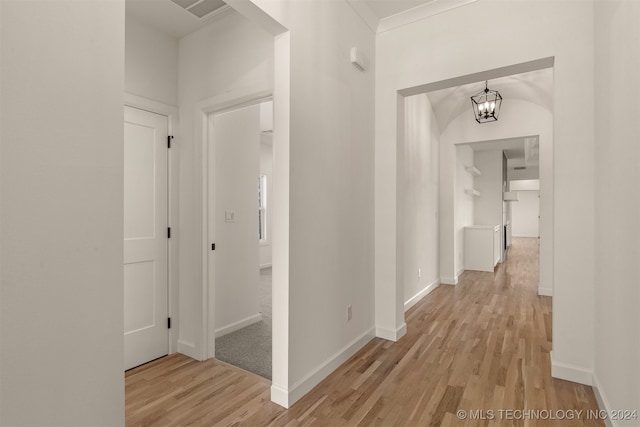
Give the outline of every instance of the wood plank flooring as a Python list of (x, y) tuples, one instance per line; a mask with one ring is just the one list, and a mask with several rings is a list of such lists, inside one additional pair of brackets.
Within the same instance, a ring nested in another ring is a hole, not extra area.
[[(591, 387), (551, 378), (549, 352), (551, 348), (551, 298), (537, 296), (538, 239), (515, 239), (507, 261), (492, 273), (465, 271), (458, 286), (441, 285), (408, 312), (406, 318), (408, 333), (396, 343), (375, 339), (287, 411), (270, 402), (269, 381), (216, 360), (197, 362), (183, 355), (175, 354), (126, 372), (126, 421), (128, 426), (169, 426), (178, 425), (227, 426), (345, 426), (369, 425), (390, 426), (560, 426), (605, 426), (601, 420), (588, 419), (587, 411), (598, 409)], [(457, 411), (465, 411), (466, 420), (457, 416)]]

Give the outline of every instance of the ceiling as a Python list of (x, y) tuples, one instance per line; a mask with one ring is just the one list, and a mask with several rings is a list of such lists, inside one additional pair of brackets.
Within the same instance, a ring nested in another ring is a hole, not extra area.
[[(221, 0), (126, 0), (126, 15), (178, 39), (187, 35), (234, 11)], [(373, 31), (379, 33), (471, 3), (478, 0), (345, 0)], [(520, 99), (533, 102), (552, 111), (553, 76), (551, 69), (545, 69), (494, 79), (489, 82), (489, 87), (500, 91), (504, 99), (503, 109), (510, 99)], [(484, 82), (478, 82), (429, 92), (428, 96), (432, 105), (441, 131), (445, 129), (456, 117), (470, 109), (469, 97), (484, 90)], [(536, 166), (537, 159), (527, 147), (532, 146), (524, 137), (511, 140), (505, 140), (491, 143), (476, 143), (471, 147), (475, 150), (494, 149), (498, 146), (505, 150), (510, 166)], [(197, 13), (198, 8), (206, 13)], [(311, 1), (327, 1), (325, 0), (307, 0)]]
[[(506, 108), (510, 99), (523, 100), (534, 103), (550, 111), (553, 109), (553, 73), (551, 67), (540, 70), (528, 72), (495, 79), (488, 81), (488, 88), (499, 91), (503, 98), (502, 109)], [(435, 113), (441, 133), (457, 117), (467, 111), (471, 112), (471, 104), (470, 97), (483, 91), (485, 87), (485, 81), (473, 83), (444, 89), (427, 93)]]
[[(474, 152), (487, 151), (503, 151), (507, 160), (507, 168), (511, 170), (515, 168), (527, 170), (526, 179), (535, 179), (539, 178), (539, 135), (527, 136), (497, 140), (458, 144), (456, 145), (466, 145), (471, 147)], [(518, 180), (524, 178), (514, 178)]]
[(505, 139), (459, 144), (460, 145), (468, 145), (472, 148), (474, 152), (483, 151), (489, 151), (502, 150), (512, 166), (539, 166), (539, 135), (532, 135)]
[[(176, 0), (176, 2), (169, 0), (126, 0), (125, 3), (127, 17), (131, 17), (177, 39), (181, 38), (234, 11), (221, 1), (199, 0)], [(198, 8), (204, 6), (207, 12), (206, 6), (218, 6), (220, 3), (222, 6), (200, 17), (197, 16), (193, 13), (198, 13)], [(188, 6), (188, 10), (176, 3)]]
[[(487, 85), (491, 89), (498, 90), (503, 98), (502, 109), (508, 108), (508, 101), (514, 99), (523, 100), (534, 103), (550, 111), (553, 111), (553, 72), (551, 68), (533, 71), (490, 80)], [(485, 87), (485, 81), (448, 88), (427, 93), (432, 106), (441, 132), (443, 132), (453, 120), (462, 114), (469, 114), (469, 120), (473, 120), (471, 106), (470, 97), (483, 91)], [(508, 168), (525, 167), (533, 172), (539, 169), (539, 142), (537, 136), (524, 136), (519, 138), (514, 138), (492, 141), (468, 143), (474, 151), (497, 150), (503, 150), (508, 160)]]
[(478, 0), (346, 0), (373, 31), (379, 33), (422, 19), (477, 1)]
[(359, 1), (366, 4), (380, 19), (401, 13), (413, 8), (435, 1), (436, 0), (352, 0), (355, 1)]
[[(126, 11), (127, 15), (178, 39), (204, 26), (225, 14), (233, 11), (230, 7), (225, 5), (211, 13), (206, 14), (201, 18), (195, 15), (199, 9), (205, 12), (209, 11), (214, 4), (222, 4), (224, 0), (126, 0)], [(382, 32), (473, 2), (478, 0), (345, 0), (374, 32)], [(311, 1), (328, 1), (326, 0), (307, 0)]]

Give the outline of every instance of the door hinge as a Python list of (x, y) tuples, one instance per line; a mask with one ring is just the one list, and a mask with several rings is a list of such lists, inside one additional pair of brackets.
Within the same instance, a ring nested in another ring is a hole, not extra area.
[(167, 320), (167, 328), (170, 329), (171, 329), (171, 320), (170, 316)]
[(171, 229), (169, 226), (167, 229), (167, 234), (168, 238), (171, 238)]
[(170, 135), (167, 138), (168, 148), (171, 148), (171, 140), (175, 137)]
[(212, 243), (211, 246), (211, 250), (214, 251), (215, 251), (215, 243)]

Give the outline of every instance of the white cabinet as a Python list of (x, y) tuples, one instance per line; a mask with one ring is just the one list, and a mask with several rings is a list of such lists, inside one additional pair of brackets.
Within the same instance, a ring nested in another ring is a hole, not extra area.
[(499, 225), (478, 225), (465, 227), (465, 269), (470, 270), (484, 271), (493, 272), (495, 266), (501, 259), (500, 249), (501, 235)]

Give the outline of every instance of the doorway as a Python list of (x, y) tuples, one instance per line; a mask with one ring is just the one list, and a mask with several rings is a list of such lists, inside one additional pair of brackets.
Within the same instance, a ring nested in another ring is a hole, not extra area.
[(539, 179), (535, 179), (514, 180), (510, 181), (510, 190), (518, 193), (518, 203), (511, 203), (512, 237), (536, 238), (540, 238), (540, 184)]
[(168, 117), (125, 105), (124, 110), (124, 320), (124, 370), (129, 369), (169, 354), (168, 279), (168, 183)]
[[(278, 212), (270, 216), (274, 223), (270, 236), (274, 238), (273, 251), (274, 314), (273, 387), (280, 402), (287, 401), (281, 392), (287, 390), (288, 309), (289, 257), (289, 125), (290, 43), (288, 30), (256, 5), (241, 3), (229, 5), (213, 19), (203, 19), (191, 29), (185, 26), (178, 32), (170, 32), (171, 25), (153, 25), (163, 4), (136, 4), (127, 1), (126, 56), (126, 90), (147, 98), (146, 105), (158, 106), (158, 102), (176, 106), (169, 115), (176, 137), (170, 156), (171, 204), (170, 221), (174, 226), (173, 235), (169, 242), (170, 254), (169, 314), (173, 317), (170, 332), (170, 353), (177, 351), (198, 360), (205, 360), (215, 356), (215, 299), (209, 281), (214, 255), (208, 227), (208, 184), (209, 178), (207, 136), (208, 114), (242, 106), (273, 94), (278, 97), (276, 116), (278, 131), (273, 137), (277, 139), (279, 174), (272, 179), (272, 185), (279, 190), (269, 196), (269, 210)], [(190, 12), (172, 8), (176, 15)]]
[(272, 147), (273, 109), (271, 100), (261, 99), (247, 105), (242, 105), (208, 114), (209, 173), (210, 179), (209, 194), (210, 208), (208, 218), (211, 241), (216, 245), (211, 254), (213, 265), (209, 278), (213, 295), (212, 310), (215, 342), (213, 357), (271, 380), (272, 350), (271, 298), (271, 235), (269, 202), (272, 191), (271, 180), (273, 158)]
[[(485, 196), (472, 187), (459, 188), (463, 182), (471, 179), (473, 168), (473, 158), (465, 164), (457, 165), (456, 145), (480, 141), (508, 139), (518, 135), (539, 135), (540, 141), (539, 151), (540, 189), (540, 260), (539, 275), (540, 279), (538, 291), (540, 295), (552, 295), (553, 285), (553, 113), (552, 105), (553, 57), (528, 62), (398, 90), (398, 124), (404, 123), (410, 111), (406, 111), (405, 99), (418, 95), (428, 97), (430, 114), (435, 117), (431, 122), (438, 122), (431, 128), (440, 130), (436, 134), (439, 145), (439, 162), (440, 197), (438, 206), (440, 239), (439, 262), (440, 283), (457, 284), (459, 275), (464, 271), (464, 249), (460, 231), (463, 227), (464, 215), (459, 215), (460, 209), (456, 209), (461, 203), (473, 204), (473, 199)], [(482, 85), (489, 79), (511, 89), (512, 95), (519, 87), (523, 94), (510, 100), (509, 120), (500, 120), (495, 126), (476, 123), (468, 110), (468, 95), (479, 92), (475, 85)], [(525, 93), (530, 86), (522, 85), (522, 77), (531, 77), (542, 83), (533, 87), (542, 89), (551, 95), (535, 102)], [(405, 133), (412, 130), (399, 125), (396, 130), (396, 157), (402, 159), (405, 155)], [(502, 198), (498, 196), (496, 204), (496, 225), (502, 222)], [(396, 205), (396, 218), (404, 218), (407, 206), (399, 201)], [(404, 176), (407, 172), (406, 165), (399, 161), (397, 176)], [(397, 200), (403, 200), (405, 188), (398, 187), (396, 194)], [(402, 253), (397, 261), (401, 266), (407, 254)], [(396, 229), (400, 230), (403, 224), (396, 219)], [(404, 245), (406, 238), (402, 236), (397, 245)]]

